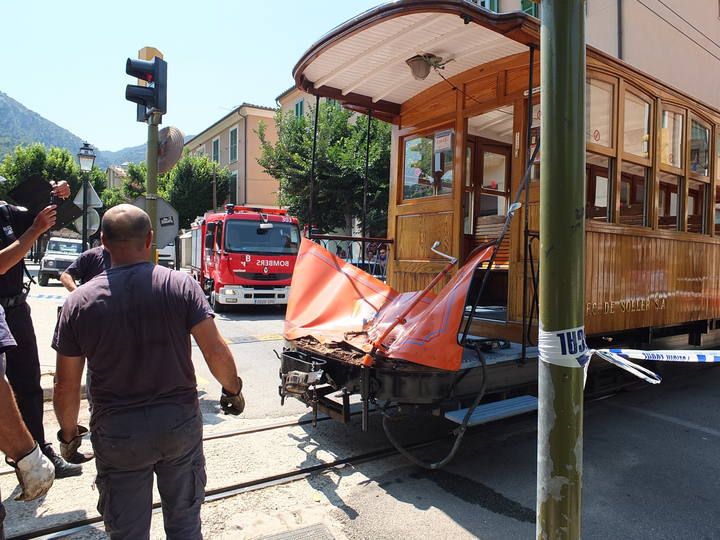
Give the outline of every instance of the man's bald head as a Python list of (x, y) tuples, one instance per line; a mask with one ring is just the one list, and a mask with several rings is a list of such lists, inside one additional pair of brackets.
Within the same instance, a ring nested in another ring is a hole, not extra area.
[(122, 204), (109, 209), (104, 215), (102, 221), (102, 229), (103, 243), (109, 248), (125, 246), (129, 248), (144, 249), (149, 234), (151, 230), (151, 223), (148, 214), (141, 209), (135, 206), (127, 204)]

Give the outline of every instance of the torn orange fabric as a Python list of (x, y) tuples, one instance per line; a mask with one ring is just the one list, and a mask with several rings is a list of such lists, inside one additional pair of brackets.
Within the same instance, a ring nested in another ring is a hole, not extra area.
[(322, 342), (337, 342), (344, 341), (344, 334), (348, 332), (363, 332), (368, 322), (376, 316), (377, 312), (391, 300), (397, 296), (397, 292), (379, 280), (337, 257), (314, 242), (303, 238), (300, 247), (293, 274), (286, 312), (284, 331), (285, 338), (291, 340), (310, 335)]
[[(369, 351), (373, 341), (378, 338), (410, 304), (419, 292), (399, 294), (387, 285), (340, 259), (313, 242), (303, 239), (293, 275), (285, 323), (285, 337), (290, 340), (309, 335), (323, 342), (347, 342), (345, 333), (366, 332), (365, 340), (358, 345), (358, 336), (353, 336), (352, 345)], [(474, 256), (461, 268), (437, 296), (429, 293), (413, 309), (403, 322), (395, 327), (383, 344), (384, 356), (446, 370), (459, 370), (462, 358), (462, 348), (458, 343), (458, 335), (464, 312), (467, 294), (475, 268), (483, 260), (489, 259), (493, 248), (487, 248)]]

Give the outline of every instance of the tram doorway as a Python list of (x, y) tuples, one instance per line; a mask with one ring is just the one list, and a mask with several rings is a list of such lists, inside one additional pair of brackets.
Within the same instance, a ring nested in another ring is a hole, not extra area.
[[(474, 248), (484, 243), (498, 239), (503, 227), (510, 199), (511, 160), (513, 125), (513, 105), (498, 108), (468, 119), (465, 155), (465, 168), (463, 210), (463, 258), (467, 257)], [(510, 254), (510, 234), (506, 235), (499, 248), (489, 280), (478, 305), (476, 317), (505, 321), (507, 317), (508, 289), (508, 273)]]

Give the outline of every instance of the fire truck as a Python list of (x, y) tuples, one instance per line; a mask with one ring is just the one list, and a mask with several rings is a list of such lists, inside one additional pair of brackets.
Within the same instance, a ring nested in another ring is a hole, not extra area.
[(287, 304), (290, 284), (300, 242), (300, 233), (297, 218), (287, 215), (287, 210), (249, 207), (227, 204), (224, 212), (208, 212), (192, 224), (191, 235), (191, 271), (209, 297), (211, 305), (216, 312), (221, 312), (231, 305), (266, 304)]

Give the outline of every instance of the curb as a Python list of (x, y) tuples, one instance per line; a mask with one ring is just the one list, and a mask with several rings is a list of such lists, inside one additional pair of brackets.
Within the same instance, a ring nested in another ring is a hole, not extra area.
[[(48, 377), (52, 380), (54, 377), (54, 373), (42, 373), (41, 376), (41, 382), (43, 393), (43, 401), (45, 402), (52, 401), (54, 393), (54, 386), (52, 383), (48, 386), (42, 384), (44, 378)], [(81, 399), (85, 399), (87, 397), (86, 386), (83, 382), (80, 388), (80, 395)]]

